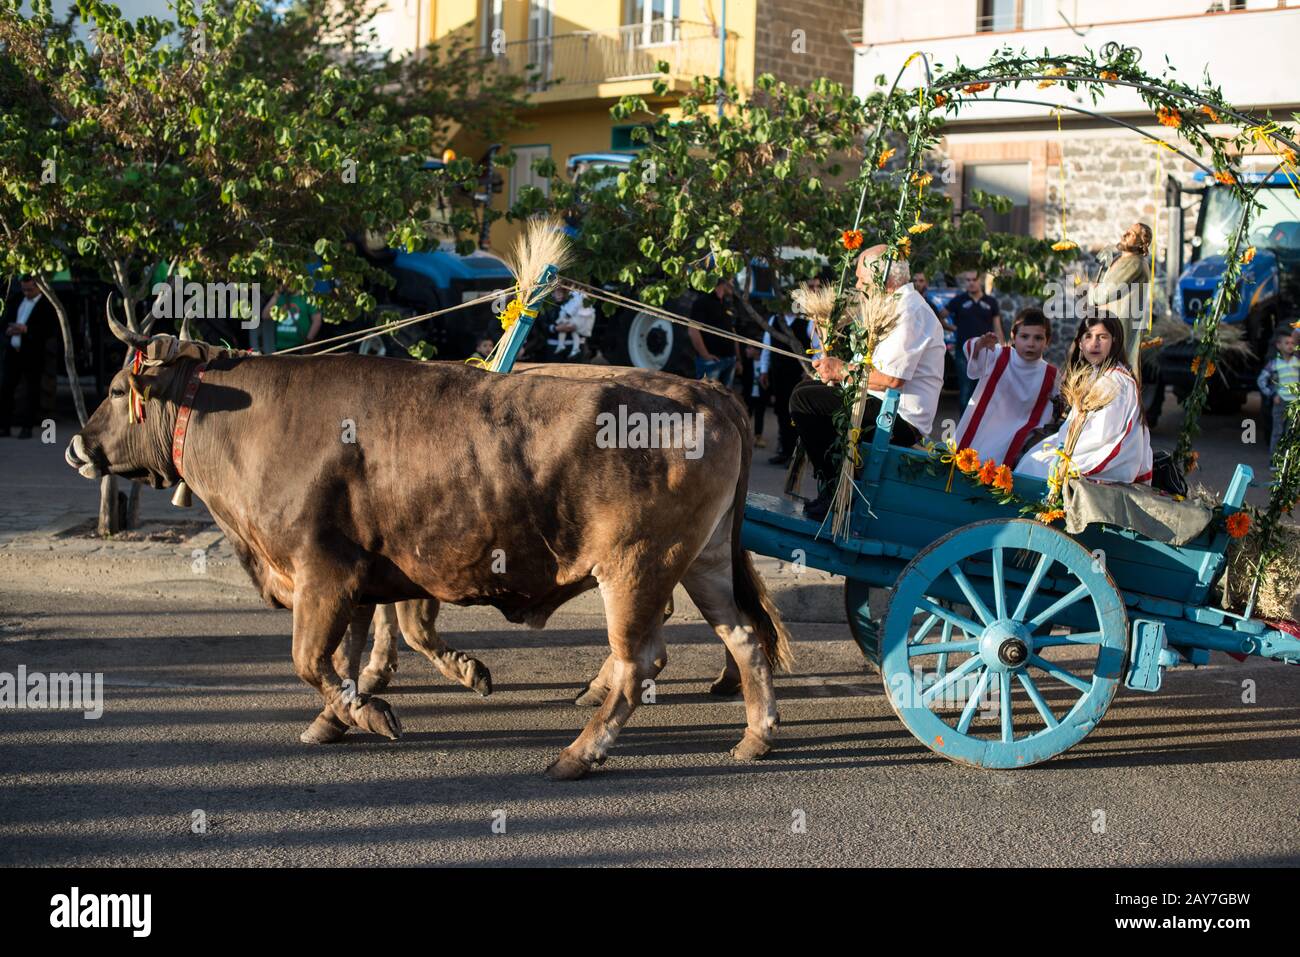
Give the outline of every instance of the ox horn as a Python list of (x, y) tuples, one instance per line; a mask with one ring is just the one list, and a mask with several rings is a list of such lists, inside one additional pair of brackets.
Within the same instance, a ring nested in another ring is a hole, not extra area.
[(144, 350), (150, 342), (150, 337), (131, 330), (114, 318), (111, 307), (112, 293), (110, 293), (106, 301), (105, 311), (108, 324), (114, 336), (127, 345), (140, 350)]
[(189, 316), (187, 315), (182, 318), (178, 338), (181, 342), (196, 341), (191, 333)]

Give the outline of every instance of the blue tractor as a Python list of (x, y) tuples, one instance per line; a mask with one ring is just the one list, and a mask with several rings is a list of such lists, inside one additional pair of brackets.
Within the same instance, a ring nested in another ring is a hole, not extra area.
[[(513, 286), (515, 280), (502, 259), (487, 251), (487, 222), (483, 216), (478, 249), (468, 255), (458, 255), (451, 241), (443, 241), (437, 249), (415, 252), (391, 248), (372, 236), (360, 237), (357, 248), (373, 263), (386, 271), (396, 282), (391, 289), (376, 285), (372, 292), (379, 301), (379, 310), (394, 313), (400, 319), (433, 312)], [(463, 359), (473, 354), (480, 337), (496, 338), (501, 332), (490, 302), (401, 328), (391, 334), (366, 340), (358, 347), (364, 353), (405, 355), (408, 348), (424, 340), (436, 348), (438, 359)], [(471, 201), (480, 208), (488, 204), (492, 193), (501, 191), (501, 177), (493, 168), (492, 158), (499, 147), (493, 146), (481, 162), (486, 170)], [(446, 166), (441, 160), (428, 160), (424, 168), (434, 172)]]
[[(1222, 374), (1210, 378), (1209, 408), (1216, 412), (1233, 412), (1239, 409), (1269, 353), (1273, 330), (1279, 321), (1292, 321), (1300, 290), (1300, 199), (1282, 174), (1241, 174), (1244, 182), (1260, 185), (1256, 196), (1262, 208), (1253, 215), (1247, 242), (1257, 250), (1253, 260), (1242, 267), (1238, 299), (1233, 311), (1223, 316), (1222, 323), (1239, 326), (1251, 348), (1251, 358), (1243, 362), (1226, 359), (1218, 364)], [(1226, 264), (1225, 251), (1240, 220), (1243, 209), (1230, 190), (1200, 172), (1195, 179), (1204, 185), (1189, 191), (1202, 193), (1190, 263), (1180, 272), (1170, 305), (1174, 315), (1190, 325), (1211, 310)], [(1160, 375), (1165, 384), (1172, 385), (1181, 401), (1190, 391), (1194, 377), (1190, 367), (1196, 344), (1190, 340), (1167, 346), (1160, 355)]]

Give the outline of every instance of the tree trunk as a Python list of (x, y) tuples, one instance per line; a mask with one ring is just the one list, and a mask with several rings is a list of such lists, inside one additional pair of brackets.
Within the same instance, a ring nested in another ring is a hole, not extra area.
[(40, 291), (53, 306), (58, 316), (63, 343), (65, 371), (68, 377), (74, 404), (80, 425), (84, 426), (88, 419), (88, 415), (76, 367), (76, 354), (72, 328), (65, 306), (44, 276), (37, 276), (37, 285)]
[(116, 534), (121, 528), (116, 476), (106, 474), (100, 481), (100, 502), (97, 529), (98, 534), (102, 536)]

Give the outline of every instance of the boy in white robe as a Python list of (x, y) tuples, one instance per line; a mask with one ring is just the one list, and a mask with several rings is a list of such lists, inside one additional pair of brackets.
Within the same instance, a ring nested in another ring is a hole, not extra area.
[[(1081, 477), (1112, 482), (1150, 484), (1152, 473), (1152, 454), (1149, 432), (1142, 415), (1139, 390), (1124, 355), (1122, 326), (1113, 318), (1105, 316), (1082, 320), (1066, 369), (1085, 361), (1092, 366), (1095, 375), (1105, 380), (1112, 397), (1101, 409), (1088, 413), (1070, 462)], [(1072, 409), (1061, 429), (1042, 446), (1027, 453), (1015, 469), (1016, 473), (1045, 478), (1063, 460), (1056, 450), (1063, 449), (1071, 425), (1078, 413)]]
[(1042, 357), (1050, 341), (1050, 324), (1040, 309), (1030, 307), (1020, 311), (1012, 325), (1011, 346), (998, 345), (994, 332), (964, 343), (967, 375), (980, 381), (954, 433), (958, 449), (972, 448), (979, 452), (981, 459), (1014, 466), (1026, 441), (1034, 430), (1051, 423), (1054, 412), (1052, 400), (1059, 392), (1059, 371)]

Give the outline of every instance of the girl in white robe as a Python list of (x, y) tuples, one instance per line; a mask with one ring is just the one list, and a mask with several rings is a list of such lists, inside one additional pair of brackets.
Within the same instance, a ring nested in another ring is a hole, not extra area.
[[(1075, 471), (1083, 478), (1125, 483), (1151, 484), (1152, 454), (1149, 432), (1142, 413), (1139, 388), (1126, 362), (1122, 325), (1109, 315), (1081, 321), (1064, 373), (1085, 363), (1091, 366), (1095, 375), (1105, 379), (1112, 393), (1110, 401), (1099, 410), (1088, 413), (1070, 461)], [(1056, 450), (1063, 449), (1071, 426), (1078, 413), (1072, 409), (1058, 433), (1038, 448), (1027, 453), (1015, 469), (1016, 473), (1045, 478), (1063, 460)]]

